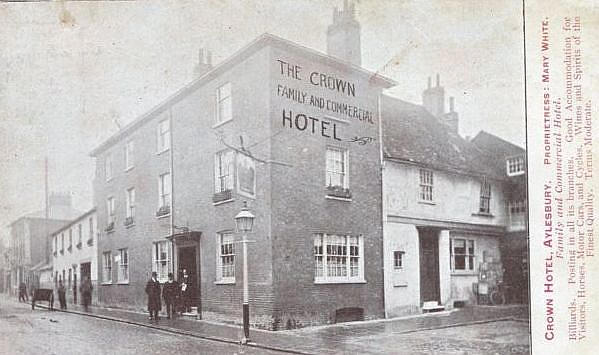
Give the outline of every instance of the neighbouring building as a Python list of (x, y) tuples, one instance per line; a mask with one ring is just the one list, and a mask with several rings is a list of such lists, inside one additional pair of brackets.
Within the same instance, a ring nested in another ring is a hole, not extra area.
[(52, 232), (68, 223), (81, 213), (71, 207), (71, 196), (67, 194), (52, 194), (49, 198), (48, 211), (43, 210), (22, 216), (10, 224), (9, 252), (10, 276), (11, 290), (15, 291), (21, 282), (25, 282), (29, 290), (40, 287), (40, 276), (46, 277), (48, 273), (48, 266), (51, 261), (51, 251), (49, 237)]
[[(450, 112), (445, 112), (444, 90), (437, 75), (436, 85), (432, 88), (430, 78), (427, 89), (423, 93), (423, 105), (417, 105), (386, 96), (382, 99), (383, 131), (383, 190), (385, 289), (385, 312), (388, 317), (452, 307), (456, 304), (477, 303), (476, 287), (478, 283), (482, 264), (499, 263), (512, 259), (505, 246), (513, 231), (516, 216), (511, 211), (516, 200), (526, 204), (525, 181), (521, 179), (514, 181), (506, 172), (506, 159), (511, 155), (481, 149), (476, 143), (491, 135), (482, 132), (475, 141), (466, 140), (458, 134), (458, 115), (454, 108), (454, 100), (450, 98)], [(525, 225), (525, 214), (520, 212), (518, 223)], [(525, 151), (518, 147), (517, 154), (521, 159)], [(526, 238), (519, 235), (520, 240), (526, 243)]]
[(58, 281), (62, 281), (67, 290), (67, 302), (77, 303), (79, 290), (78, 287), (84, 277), (88, 277), (92, 282), (93, 287), (92, 302), (96, 300), (98, 260), (97, 249), (97, 240), (98, 230), (96, 213), (96, 209), (94, 208), (72, 220), (72, 221), (55, 231), (51, 234), (52, 261), (51, 274), (47, 288), (58, 288)]
[(508, 301), (522, 303), (528, 302), (528, 264), (529, 258), (528, 243), (527, 192), (526, 151), (522, 148), (484, 131), (482, 131), (472, 139), (472, 143), (484, 151), (489, 162), (494, 165), (496, 170), (504, 173), (505, 182), (507, 218), (506, 225), (506, 233), (500, 244), (503, 265), (506, 277), (505, 283), (509, 285), (508, 294)]
[[(203, 318), (218, 317), (241, 318), (242, 274), (241, 235), (235, 231), (234, 218), (246, 200), (256, 217), (248, 257), (252, 325), (273, 329), (293, 328), (314, 324), (383, 317), (382, 215), (378, 100), (383, 89), (392, 86), (394, 82), (359, 67), (359, 39), (352, 7), (346, 4), (343, 10), (335, 10), (335, 19), (329, 31), (329, 56), (268, 34), (259, 38), (123, 129), (92, 152), (97, 164), (94, 193), (98, 219), (99, 301), (105, 304), (143, 309), (146, 302), (144, 287), (151, 271), (157, 271), (162, 282), (170, 271), (179, 276), (186, 268), (192, 276), (195, 307)], [(128, 269), (128, 278), (121, 278), (123, 268)]]

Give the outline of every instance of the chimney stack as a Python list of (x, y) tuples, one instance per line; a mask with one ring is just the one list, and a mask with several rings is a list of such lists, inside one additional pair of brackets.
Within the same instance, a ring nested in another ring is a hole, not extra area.
[(200, 77), (209, 71), (213, 68), (212, 63), (212, 54), (210, 51), (200, 47), (198, 58), (199, 56), (198, 62), (194, 69), (194, 74), (195, 78)]
[(440, 76), (438, 73), (436, 76), (436, 86), (431, 88), (431, 77), (428, 78), (428, 85), (427, 89), (423, 91), (422, 98), (425, 109), (435, 116), (440, 118), (445, 112), (444, 100), (445, 96), (444, 89), (440, 84)]
[(344, 0), (342, 11), (335, 7), (333, 13), (333, 23), (327, 28), (327, 53), (330, 55), (358, 66), (361, 66), (361, 50), (360, 25), (355, 16), (355, 8), (354, 3), (347, 0)]
[(444, 121), (454, 132), (459, 134), (459, 119), (458, 114), (455, 110), (455, 101), (454, 97), (450, 97), (449, 100), (450, 111), (447, 113), (443, 115)]

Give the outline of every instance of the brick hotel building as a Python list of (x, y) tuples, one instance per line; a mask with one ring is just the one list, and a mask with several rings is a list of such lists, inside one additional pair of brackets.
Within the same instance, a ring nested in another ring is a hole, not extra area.
[(167, 100), (123, 129), (92, 152), (97, 164), (94, 192), (100, 236), (98, 243), (99, 273), (98, 297), (101, 303), (143, 309), (146, 302), (144, 286), (152, 269), (165, 281), (168, 272), (190, 271), (194, 286), (196, 307), (203, 318), (224, 315), (240, 318), (242, 287), (240, 235), (235, 231), (234, 218), (245, 200), (256, 217), (248, 252), (250, 301), (253, 324), (272, 329), (287, 328), (352, 319), (383, 317), (382, 230), (380, 152), (379, 97), (383, 89), (393, 85), (392, 81), (360, 68), (359, 25), (353, 16), (353, 9), (349, 6), (336, 13), (328, 34), (328, 56), (271, 35), (262, 36), (213, 69), (205, 59), (199, 78)]

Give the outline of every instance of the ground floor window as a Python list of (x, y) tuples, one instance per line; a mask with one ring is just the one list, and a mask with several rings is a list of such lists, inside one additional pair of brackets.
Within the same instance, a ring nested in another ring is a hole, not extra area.
[(356, 236), (340, 235), (319, 233), (314, 235), (314, 274), (315, 282), (360, 282), (364, 280), (363, 267), (363, 240), (362, 236)]
[(235, 250), (233, 234), (229, 232), (219, 233), (217, 235), (218, 254), (217, 261), (217, 281), (224, 282), (235, 282)]
[(405, 252), (403, 251), (394, 251), (393, 257), (394, 259), (394, 269), (398, 270), (403, 268), (403, 260)]
[(125, 248), (123, 249), (119, 249), (119, 255), (118, 270), (117, 281), (120, 283), (128, 283), (129, 281), (129, 277), (128, 250), (129, 249)]
[(451, 238), (450, 242), (451, 266), (452, 270), (459, 271), (471, 271), (475, 270), (475, 243), (473, 239)]
[(172, 272), (171, 263), (172, 258), (171, 255), (171, 249), (170, 244), (167, 240), (153, 243), (152, 264), (152, 271), (157, 272), (159, 282), (164, 282), (168, 280), (168, 273)]
[(112, 255), (110, 251), (108, 251), (103, 253), (103, 267), (102, 282), (105, 283), (112, 283)]

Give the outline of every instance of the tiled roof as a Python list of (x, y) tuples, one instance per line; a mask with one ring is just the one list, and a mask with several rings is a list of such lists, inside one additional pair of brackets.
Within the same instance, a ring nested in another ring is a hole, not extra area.
[(421, 166), (464, 174), (493, 177), (499, 179), (505, 179), (505, 171), (499, 172), (494, 165), (488, 163), (488, 156), (480, 149), (471, 142), (463, 138), (451, 130), (451, 128), (427, 111), (423, 106), (410, 103), (382, 94), (382, 100), (383, 142), (384, 156), (388, 159), (413, 163)]

